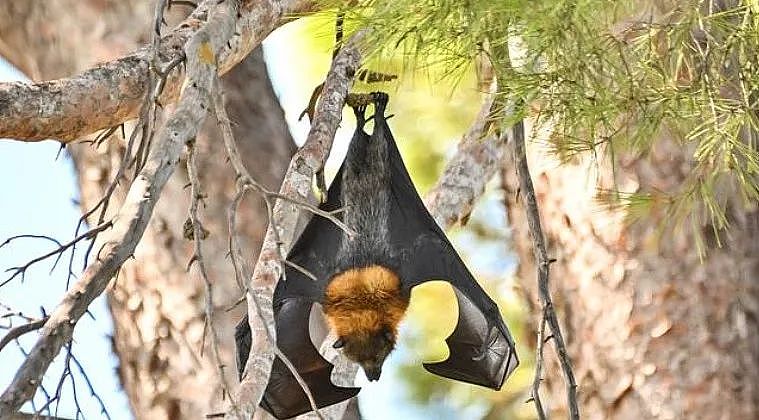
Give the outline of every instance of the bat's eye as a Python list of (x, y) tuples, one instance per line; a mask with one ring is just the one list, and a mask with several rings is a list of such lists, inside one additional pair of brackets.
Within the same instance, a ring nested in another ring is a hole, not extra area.
[(336, 349), (337, 349), (341, 348), (345, 346), (345, 342), (344, 342), (343, 338), (338, 338), (334, 343), (332, 347)]

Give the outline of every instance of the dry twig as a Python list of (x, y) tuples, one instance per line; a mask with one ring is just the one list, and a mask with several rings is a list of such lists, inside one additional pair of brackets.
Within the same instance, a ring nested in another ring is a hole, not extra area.
[[(26, 271), (33, 265), (55, 255), (58, 255), (54, 263), (53, 268), (54, 269), (61, 257), (66, 250), (73, 247), (78, 243), (85, 240), (91, 240), (99, 233), (111, 227), (112, 223), (108, 221), (76, 237), (67, 243), (63, 244), (56, 240), (48, 237), (44, 238), (59, 244), (58, 248), (40, 256), (28, 261), (24, 265), (8, 268), (6, 271), (12, 272), (9, 278), (0, 283), (0, 287), (5, 285), (19, 275), (23, 278)], [(4, 246), (17, 239), (22, 238), (36, 237), (39, 238), (44, 237), (37, 235), (19, 235), (6, 239), (0, 247)]]
[(43, 327), (47, 320), (47, 316), (45, 318), (37, 320), (30, 321), (27, 323), (11, 329), (0, 340), (0, 351), (9, 343), (14, 340), (15, 340), (21, 336), (30, 332), (35, 331)]
[[(541, 326), (544, 321), (548, 325), (563, 373), (566, 384), (567, 401), (569, 408), (569, 419), (574, 420), (579, 420), (579, 412), (576, 391), (577, 386), (575, 380), (570, 360), (553, 305), (549, 287), (549, 271), (552, 260), (549, 259), (541, 226), (540, 216), (526, 156), (524, 122), (520, 121), (513, 127), (514, 149), (518, 179), (529, 228), (531, 234), (538, 273), (538, 290), (542, 308)], [(540, 412), (542, 408), (539, 397), (540, 379), (536, 371), (536, 379), (533, 383), (532, 396)], [(542, 349), (543, 337), (539, 337), (537, 365), (542, 367)]]
[(537, 335), (535, 372), (532, 384), (531, 383), (530, 397), (527, 402), (533, 402), (535, 406), (537, 415), (539, 420), (545, 420), (547, 418), (540, 395), (540, 385), (542, 381), (542, 373), (544, 358), (545, 331), (546, 327), (546, 315), (543, 310)]
[[(203, 228), (199, 218), (199, 207), (205, 197), (202, 193), (198, 173), (196, 157), (197, 153), (193, 140), (187, 143), (188, 153), (186, 165), (191, 184), (189, 216), (192, 225), (193, 233), (194, 253), (187, 267), (195, 264), (204, 283), (205, 293), (205, 319), (203, 341), (205, 341), (205, 331), (210, 331), (212, 355), (215, 363), (218, 378), (222, 386), (223, 396), (229, 396), (232, 407), (236, 407), (236, 403), (229, 391), (230, 387), (224, 373), (224, 367), (220, 353), (218, 332), (213, 324), (214, 305), (213, 300), (213, 286), (207, 272), (202, 252)], [(201, 343), (201, 357), (205, 346)]]

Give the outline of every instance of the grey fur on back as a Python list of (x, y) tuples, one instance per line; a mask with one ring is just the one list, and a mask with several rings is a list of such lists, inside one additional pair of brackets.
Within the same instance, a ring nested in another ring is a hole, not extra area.
[(379, 263), (384, 265), (393, 260), (389, 245), (390, 182), (387, 140), (374, 135), (370, 136), (363, 131), (365, 120), (363, 116), (364, 109), (357, 109), (356, 113), (357, 119), (357, 128), (350, 145), (344, 163), (341, 197), (343, 208), (343, 221), (358, 234), (352, 238), (343, 235), (338, 257), (343, 269), (351, 267), (361, 267)]

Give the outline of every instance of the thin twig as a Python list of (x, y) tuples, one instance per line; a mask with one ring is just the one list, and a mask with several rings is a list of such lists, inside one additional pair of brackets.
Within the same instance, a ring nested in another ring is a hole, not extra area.
[(58, 381), (56, 388), (55, 393), (52, 398), (48, 399), (45, 405), (39, 408), (35, 413), (39, 415), (42, 411), (47, 409), (49, 411), (51, 405), (54, 401), (56, 405), (54, 416), (58, 416), (58, 411), (62, 394), (63, 387), (65, 383), (66, 378), (70, 376), (71, 372), (69, 362), (71, 356), (69, 342), (65, 346), (67, 350), (66, 357), (64, 363), (64, 369)]
[[(34, 264), (44, 260), (54, 255), (63, 253), (69, 248), (73, 247), (80, 241), (93, 238), (98, 233), (104, 231), (112, 226), (112, 222), (108, 221), (76, 237), (67, 243), (61, 245), (54, 250), (33, 259), (21, 266), (12, 267), (5, 270), (12, 272), (11, 276), (0, 284), (1, 287), (8, 283), (20, 274), (24, 277), (26, 270)], [(13, 239), (25, 236), (19, 236), (9, 239), (6, 243)], [(46, 238), (57, 242), (51, 238)]]
[(244, 185), (248, 185), (255, 190), (264, 196), (264, 200), (277, 199), (282, 200), (301, 208), (321, 217), (325, 218), (334, 224), (349, 236), (353, 236), (357, 233), (346, 225), (338, 218), (334, 215), (338, 212), (331, 212), (325, 211), (310, 203), (303, 200), (285, 195), (278, 192), (269, 190), (257, 181), (247, 170), (237, 149), (231, 124), (225, 109), (224, 100), (223, 96), (219, 90), (214, 96), (214, 108), (216, 112), (217, 121), (220, 127), (227, 154), (238, 179)]
[[(569, 419), (574, 420), (579, 420), (579, 413), (576, 390), (577, 387), (571, 363), (553, 305), (549, 287), (549, 271), (551, 261), (548, 257), (545, 241), (541, 226), (539, 211), (526, 157), (525, 146), (524, 122), (520, 121), (513, 126), (514, 147), (517, 173), (521, 193), (533, 244), (533, 249), (537, 265), (538, 275), (538, 288), (543, 314), (553, 337), (554, 346), (558, 354), (566, 385), (567, 402), (569, 407)], [(536, 404), (539, 403), (539, 398), (535, 398)], [(533, 390), (535, 397), (538, 390)]]
[[(216, 368), (222, 388), (223, 395), (229, 396), (231, 405), (236, 408), (236, 404), (229, 390), (230, 388), (225, 376), (223, 362), (220, 354), (218, 333), (213, 324), (213, 288), (206, 269), (202, 251), (203, 228), (199, 219), (199, 206), (204, 197), (201, 191), (196, 159), (196, 149), (193, 142), (188, 142), (188, 155), (186, 165), (191, 184), (191, 194), (189, 214), (193, 230), (194, 254), (191, 258), (190, 264), (195, 264), (203, 280), (205, 289), (205, 324), (210, 332), (212, 353)], [(206, 339), (204, 334), (203, 341)]]
[(228, 232), (228, 253), (235, 272), (235, 280), (240, 290), (243, 294), (238, 303), (244, 301), (245, 283), (245, 279), (250, 276), (250, 272), (249, 268), (246, 264), (246, 260), (242, 256), (242, 250), (238, 240), (236, 224), (237, 220), (236, 215), (240, 204), (245, 194), (245, 189), (239, 180), (236, 186), (236, 192), (234, 197), (227, 210)]
[(541, 311), (542, 314), (540, 324), (537, 335), (535, 372), (531, 389), (530, 398), (528, 402), (532, 401), (535, 406), (537, 415), (539, 420), (543, 420), (547, 419), (540, 395), (540, 385), (542, 381), (542, 373), (544, 358), (544, 352), (546, 320), (545, 311)]
[(60, 247), (62, 244), (61, 242), (53, 238), (46, 235), (24, 234), (20, 235), (16, 235), (8, 238), (0, 245), (0, 249), (5, 246), (16, 240), (21, 239), (44, 239), (54, 243)]
[(102, 399), (95, 389), (89, 377), (80, 361), (76, 357), (71, 350), (71, 344), (69, 348), (71, 356), (71, 361), (73, 361), (80, 373), (80, 375), (84, 380), (92, 397), (96, 399), (101, 409), (100, 413), (110, 420), (111, 418)]
[(0, 352), (10, 342), (25, 334), (39, 329), (43, 327), (47, 320), (47, 317), (42, 319), (33, 321), (30, 322), (11, 329), (0, 341)]
[(57, 418), (62, 395), (63, 387), (67, 378), (71, 379), (70, 380), (72, 391), (72, 397), (74, 401), (74, 406), (76, 410), (75, 419), (84, 418), (84, 414), (81, 409), (81, 405), (78, 397), (76, 380), (71, 369), (71, 361), (76, 366), (89, 389), (91, 395), (98, 403), (101, 409), (100, 413), (107, 419), (110, 420), (111, 417), (102, 399), (95, 390), (83, 366), (75, 356), (73, 350), (73, 344), (70, 342), (65, 345), (66, 351), (66, 357), (64, 363), (64, 370), (58, 382), (55, 395), (51, 398), (49, 396), (45, 405), (35, 411), (37, 417), (44, 410), (49, 410), (50, 405), (55, 401), (55, 418)]
[[(32, 322), (37, 320), (37, 318), (31, 317), (26, 315), (22, 312), (11, 307), (1, 302), (0, 303), (0, 307), (4, 309), (6, 313), (1, 316), (0, 315), (0, 319), (5, 319), (13, 317), (17, 317), (22, 319), (27, 322)], [(12, 320), (9, 325), (6, 329), (12, 328)]]

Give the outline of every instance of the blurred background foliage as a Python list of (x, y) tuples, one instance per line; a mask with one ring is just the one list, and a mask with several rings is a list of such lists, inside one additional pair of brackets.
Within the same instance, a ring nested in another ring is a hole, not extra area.
[[(527, 419), (535, 417), (532, 404), (525, 404), (528, 384), (532, 375), (532, 361), (529, 348), (520, 347), (521, 365), (500, 392), (443, 379), (425, 371), (420, 362), (444, 360), (448, 355), (444, 340), (452, 331), (457, 318), (456, 301), (450, 286), (443, 282), (431, 282), (414, 290), (407, 318), (401, 331), (399, 348), (388, 362), (383, 378), (392, 382), (393, 401), (418, 408), (415, 412), (439, 413), (443, 405), (446, 411), (441, 416), (449, 418)], [(402, 56), (385, 56), (376, 53), (363, 67), (399, 77), (394, 81), (369, 84), (357, 81), (351, 92), (385, 91), (391, 95), (389, 113), (394, 114), (390, 124), (414, 183), (422, 196), (434, 185), (460, 138), (473, 122), (483, 99), (474, 65), (468, 65), (453, 79), (445, 62), (427, 64), (422, 68), (409, 66)], [(526, 306), (514, 292), (515, 283), (512, 277), (516, 260), (507, 250), (506, 215), (497, 182), (494, 182), (465, 227), (456, 229), (451, 235), (455, 245), (477, 278), (498, 304), (517, 342), (530, 344), (534, 341), (527, 325)], [(287, 87), (275, 82), (275, 88), (299, 92), (300, 103), (283, 104), (288, 118), (296, 117), (306, 105), (313, 89), (322, 82), (330, 65), (334, 43), (335, 13), (325, 13), (301, 18), (275, 32), (278, 45), (288, 45), (298, 54), (290, 54), (285, 64), (288, 68)], [(335, 173), (345, 151), (346, 141), (354, 127), (352, 111), (345, 108), (341, 130), (344, 135), (337, 138), (327, 169), (328, 178)], [(362, 393), (362, 415), (372, 419), (371, 400), (375, 394), (369, 389)], [(269, 72), (275, 75), (280, 72), (279, 66)], [(297, 126), (307, 125), (304, 118)]]

